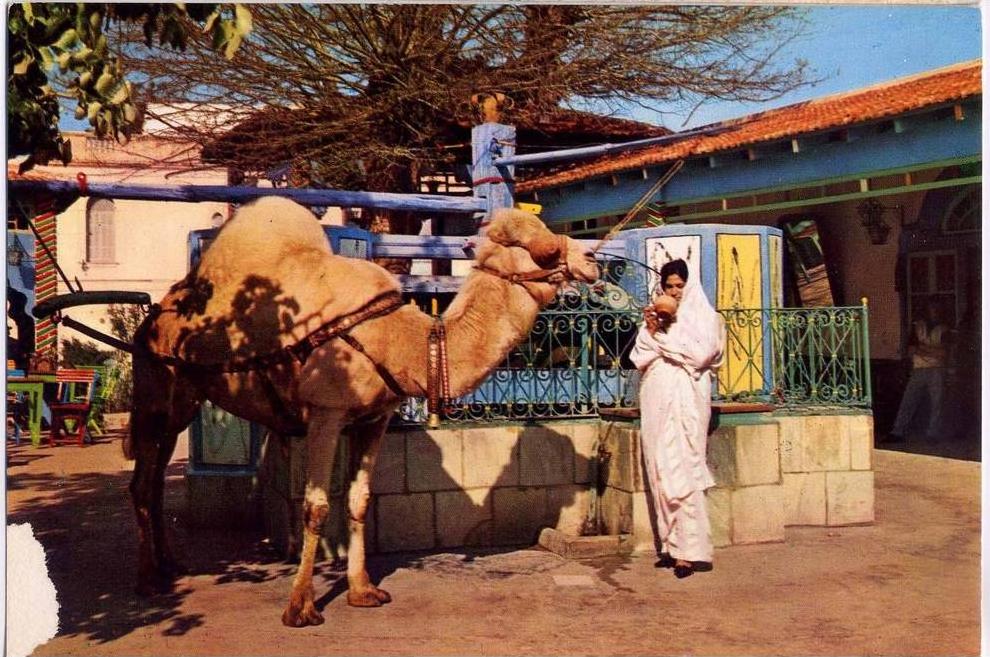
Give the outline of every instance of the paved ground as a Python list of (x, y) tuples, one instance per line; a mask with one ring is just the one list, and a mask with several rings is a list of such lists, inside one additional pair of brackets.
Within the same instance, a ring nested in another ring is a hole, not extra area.
[(110, 438), (85, 448), (8, 446), (8, 523), (30, 522), (45, 548), (61, 607), (59, 636), (36, 650), (35, 655), (384, 655), (635, 655), (658, 654), (739, 655), (979, 655), (980, 651), (980, 463), (883, 449), (875, 451), (877, 522), (865, 527), (788, 529), (786, 543), (718, 549), (714, 571), (678, 581), (668, 570), (655, 570), (651, 556), (574, 563), (537, 549), (373, 556), (372, 577), (393, 594), (394, 602), (380, 609), (357, 609), (346, 606), (338, 573), (327, 563), (318, 568), (317, 594), (328, 623), (296, 631), (278, 622), (295, 568), (277, 560), (258, 535), (193, 529), (184, 524), (183, 458), (171, 466), (167, 501), (179, 547), (192, 574), (180, 580), (175, 593), (147, 602), (132, 594), (135, 544), (133, 521), (126, 491), (130, 464), (123, 460), (117, 440)]

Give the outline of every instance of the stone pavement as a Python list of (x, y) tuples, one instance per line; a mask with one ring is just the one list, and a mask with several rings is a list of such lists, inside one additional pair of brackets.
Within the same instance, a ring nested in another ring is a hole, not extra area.
[(179, 551), (191, 574), (179, 580), (174, 593), (146, 601), (132, 594), (136, 538), (127, 492), (130, 464), (122, 458), (118, 439), (112, 436), (87, 447), (7, 447), (8, 523), (30, 523), (45, 549), (61, 607), (59, 636), (34, 651), (38, 655), (639, 655), (658, 654), (735, 655), (975, 655), (980, 653), (980, 463), (876, 449), (876, 523), (871, 526), (832, 528), (787, 528), (786, 542), (717, 549), (714, 571), (678, 581), (669, 570), (655, 570), (653, 554), (576, 562), (536, 548), (382, 555), (370, 558), (371, 577), (391, 593), (395, 601), (380, 609), (355, 609), (345, 605), (341, 571), (328, 562), (317, 568), (317, 597), (328, 622), (318, 627), (288, 630), (279, 623), (295, 567), (280, 561), (258, 534), (190, 528), (185, 520), (184, 457), (170, 466), (166, 505)]

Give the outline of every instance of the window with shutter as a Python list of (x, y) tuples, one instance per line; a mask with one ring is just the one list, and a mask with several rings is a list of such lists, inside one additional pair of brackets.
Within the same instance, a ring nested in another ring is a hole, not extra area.
[(107, 199), (95, 199), (90, 202), (87, 211), (87, 261), (93, 263), (115, 263), (114, 201)]

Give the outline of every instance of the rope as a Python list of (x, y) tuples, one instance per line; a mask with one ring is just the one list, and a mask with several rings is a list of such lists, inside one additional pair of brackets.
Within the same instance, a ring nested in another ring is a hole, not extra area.
[(605, 236), (593, 247), (592, 252), (597, 252), (606, 241), (614, 238), (616, 234), (638, 214), (660, 190), (684, 165), (684, 159), (675, 162), (647, 191), (627, 213), (621, 221), (611, 228)]

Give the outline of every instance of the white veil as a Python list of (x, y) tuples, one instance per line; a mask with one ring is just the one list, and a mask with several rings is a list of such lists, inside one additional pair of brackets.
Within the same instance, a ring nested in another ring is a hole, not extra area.
[(651, 335), (644, 325), (638, 333), (636, 345), (629, 356), (639, 370), (644, 371), (656, 358), (661, 357), (683, 367), (697, 379), (704, 371), (717, 368), (721, 365), (725, 339), (724, 319), (710, 304), (700, 284), (695, 281), (689, 281), (686, 286), (674, 321), (666, 332), (660, 330)]

